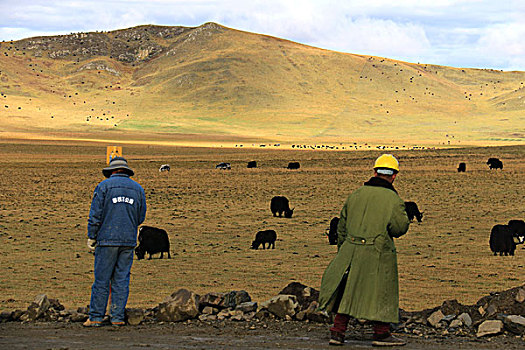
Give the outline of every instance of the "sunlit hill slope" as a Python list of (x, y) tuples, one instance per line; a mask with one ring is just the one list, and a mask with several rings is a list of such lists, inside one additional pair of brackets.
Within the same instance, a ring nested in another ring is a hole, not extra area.
[(386, 143), (421, 142), (437, 145), (450, 145), (522, 143), (525, 139), (525, 72), (505, 72), (487, 69), (465, 69), (397, 61), (385, 58), (356, 55), (319, 49), (277, 38), (230, 29), (213, 23), (208, 23), (196, 28), (147, 25), (109, 32), (80, 33), (62, 36), (32, 38), (0, 44), (1, 137), (13, 135), (73, 135), (80, 138), (99, 138), (174, 139), (191, 136), (203, 139), (218, 137), (240, 140), (346, 142), (355, 140)]

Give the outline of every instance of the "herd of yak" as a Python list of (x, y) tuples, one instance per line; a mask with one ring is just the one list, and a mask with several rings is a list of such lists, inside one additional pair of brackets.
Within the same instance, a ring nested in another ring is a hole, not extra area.
[[(514, 255), (517, 244), (523, 244), (525, 241), (525, 222), (522, 220), (510, 220), (507, 225), (497, 224), (492, 228), (489, 241), (490, 248), (494, 255)], [(163, 254), (167, 253), (170, 259), (170, 245), (168, 235), (165, 230), (149, 226), (140, 226), (138, 237), (139, 244), (135, 250), (138, 260), (143, 259), (148, 252), (150, 260), (153, 254), (161, 253), (160, 258), (163, 258)], [(274, 217), (280, 217), (291, 218), (295, 208), (290, 208), (288, 199), (283, 196), (276, 196), (271, 199), (270, 205), (270, 209)], [(277, 238), (277, 233), (273, 230), (264, 230), (256, 233), (255, 238), (252, 243), (251, 249), (258, 249), (261, 245), (263, 249), (275, 248), (275, 242)], [(409, 201), (405, 203), (405, 210), (410, 221), (416, 220), (421, 224), (423, 216), (415, 202)], [(339, 221), (339, 217), (334, 217), (331, 221), (327, 233), (329, 245), (337, 245), (337, 228)], [(490, 169), (503, 169), (503, 163), (498, 158), (489, 158), (487, 164)], [(216, 169), (228, 170), (231, 169), (230, 163), (224, 163), (217, 164)], [(300, 169), (300, 162), (290, 162), (287, 167), (289, 169)], [(170, 165), (164, 164), (159, 168), (159, 172), (170, 171)], [(458, 167), (458, 172), (466, 172), (466, 163), (460, 163)], [(249, 161), (247, 168), (256, 168), (258, 164), (254, 161)]]

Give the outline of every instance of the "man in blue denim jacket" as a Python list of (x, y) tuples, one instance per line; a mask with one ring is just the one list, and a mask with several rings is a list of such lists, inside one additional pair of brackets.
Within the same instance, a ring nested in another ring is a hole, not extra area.
[(129, 177), (135, 173), (128, 165), (126, 159), (119, 157), (114, 157), (108, 167), (103, 169), (103, 174), (107, 179), (98, 184), (94, 192), (88, 222), (88, 248), (95, 254), (94, 271), (94, 282), (92, 286), (89, 317), (84, 326), (89, 327), (102, 325), (111, 288), (110, 320), (113, 325), (120, 326), (125, 324), (125, 309), (129, 293), (130, 272), (133, 260), (134, 248), (137, 242), (137, 227), (144, 222), (146, 211), (146, 203), (144, 189)]

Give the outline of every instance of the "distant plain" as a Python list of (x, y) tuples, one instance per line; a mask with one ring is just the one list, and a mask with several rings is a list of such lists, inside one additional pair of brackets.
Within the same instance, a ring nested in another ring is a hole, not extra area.
[[(124, 153), (136, 174), (135, 178), (146, 190), (148, 206), (146, 224), (167, 229), (170, 238), (172, 258), (134, 261), (129, 307), (153, 307), (178, 288), (186, 288), (201, 294), (244, 289), (257, 301), (263, 301), (276, 294), (290, 282), (297, 281), (318, 289), (323, 271), (336, 253), (336, 247), (328, 245), (325, 233), (332, 217), (337, 216), (348, 194), (372, 175), (370, 167), (381, 151), (343, 151), (218, 148), (194, 148), (124, 144)], [(394, 151), (401, 164), (401, 171), (395, 185), (402, 199), (416, 201), (424, 214), (422, 224), (412, 223), (408, 233), (396, 241), (399, 262), (401, 307), (410, 311), (435, 306), (450, 298), (470, 304), (492, 291), (503, 290), (523, 283), (525, 248), (519, 246), (514, 257), (493, 256), (488, 245), (490, 230), (494, 224), (505, 223), (510, 219), (525, 219), (524, 146), (407, 151)], [(59, 300), (69, 308), (88, 305), (93, 274), (93, 256), (87, 252), (86, 239), (87, 217), (93, 189), (103, 178), (101, 170), (105, 165), (105, 143), (9, 140), (0, 142), (0, 260), (0, 310), (25, 309), (37, 294), (44, 293)], [(268, 205), (273, 195), (285, 195), (295, 209), (293, 219), (273, 218)], [(249, 250), (256, 232), (265, 229), (275, 229), (278, 236), (275, 250)], [(489, 170), (485, 162), (490, 157), (499, 157), (504, 163), (503, 170)], [(232, 163), (231, 172), (214, 169), (216, 164), (224, 161)], [(295, 171), (284, 169), (289, 161), (299, 161), (302, 167)], [(456, 173), (458, 162), (467, 162), (467, 173)], [(159, 173), (158, 167), (166, 163), (171, 165), (170, 173)], [(252, 160), (258, 161), (258, 169), (246, 169), (246, 163)]]

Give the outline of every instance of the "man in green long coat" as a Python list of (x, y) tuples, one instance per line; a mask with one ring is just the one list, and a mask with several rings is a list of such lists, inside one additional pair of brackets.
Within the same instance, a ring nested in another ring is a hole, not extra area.
[(374, 332), (373, 346), (400, 346), (406, 344), (403, 340), (395, 337), (390, 332), (390, 323), (399, 323), (399, 301), (397, 259), (396, 250), (393, 239), (401, 236), (407, 232), (410, 222), (405, 211), (404, 203), (392, 185), (399, 170), (399, 164), (396, 158), (388, 154), (384, 154), (377, 159), (374, 165), (374, 177), (350, 195), (342, 209), (338, 226), (338, 252), (327, 268), (322, 279), (319, 301), (320, 309), (335, 312), (334, 325), (331, 329), (330, 345), (343, 345), (344, 336), (350, 317), (373, 321)]

